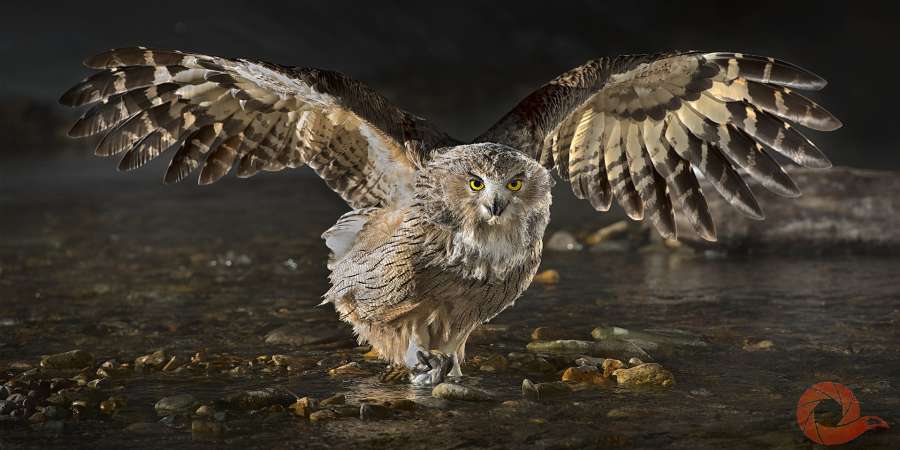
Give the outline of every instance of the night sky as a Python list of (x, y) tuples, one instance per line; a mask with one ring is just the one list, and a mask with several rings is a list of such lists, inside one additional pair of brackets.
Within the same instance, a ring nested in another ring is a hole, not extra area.
[(808, 133), (836, 163), (863, 167), (900, 169), (900, 154), (894, 112), (898, 103), (898, 17), (886, 2), (690, 2), (511, 2), (500, 4), (460, 6), (460, 2), (415, 2), (397, 3), (333, 1), (323, 2), (100, 2), (78, 1), (43, 6), (5, 5), (0, 16), (0, 56), (5, 68), (0, 74), (0, 99), (33, 98), (50, 104), (66, 89), (89, 73), (79, 61), (106, 48), (140, 45), (228, 56), (256, 58), (288, 65), (311, 66), (339, 70), (371, 85), (402, 107), (430, 119), (459, 139), (470, 139), (485, 129), (530, 91), (569, 68), (598, 56), (680, 49), (739, 51), (775, 56), (806, 67), (831, 82), (824, 92), (810, 95), (844, 121), (844, 128), (835, 133)]

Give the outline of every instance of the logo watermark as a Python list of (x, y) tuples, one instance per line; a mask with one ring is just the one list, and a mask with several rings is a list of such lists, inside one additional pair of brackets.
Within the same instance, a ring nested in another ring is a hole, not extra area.
[[(819, 444), (826, 445), (838, 445), (852, 441), (865, 432), (874, 429), (890, 429), (889, 425), (882, 419), (876, 416), (861, 416), (859, 403), (852, 391), (842, 384), (828, 381), (815, 384), (806, 390), (798, 401), (796, 415), (798, 424), (808, 439)], [(840, 406), (842, 415), (836, 426), (824, 425), (816, 422), (814, 413), (817, 405), (823, 401), (833, 400)]]

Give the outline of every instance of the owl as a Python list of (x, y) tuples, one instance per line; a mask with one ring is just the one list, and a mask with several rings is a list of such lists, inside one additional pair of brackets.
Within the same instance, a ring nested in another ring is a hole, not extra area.
[(614, 199), (632, 220), (647, 218), (664, 238), (676, 238), (676, 207), (701, 238), (715, 240), (715, 227), (697, 177), (704, 176), (716, 192), (746, 216), (761, 220), (764, 214), (747, 183), (748, 178), (780, 196), (795, 197), (801, 193), (781, 166), (788, 160), (805, 167), (826, 168), (831, 163), (797, 127), (828, 131), (842, 126), (832, 114), (796, 91), (822, 89), (827, 82), (813, 73), (778, 59), (738, 53), (677, 52), (598, 58), (570, 70), (537, 89), (471, 143), (454, 139), (431, 123), (397, 107), (365, 85), (342, 74), (321, 69), (283, 66), (265, 62), (141, 48), (110, 49), (85, 61), (87, 67), (100, 70), (62, 95), (61, 104), (90, 107), (68, 133), (75, 138), (103, 134), (95, 153), (102, 156), (122, 155), (119, 170), (135, 170), (168, 150), (174, 151), (163, 182), (176, 183), (198, 169), (200, 185), (213, 183), (234, 169), (238, 177), (307, 165), (352, 208), (322, 235), (329, 250), (330, 287), (323, 297), (354, 330), (360, 342), (370, 344), (388, 362), (409, 367), (413, 383), (438, 383), (446, 376), (459, 376), (469, 334), (510, 306), (527, 289), (539, 265), (555, 177), (569, 184), (575, 197), (587, 200), (598, 211), (608, 211)]

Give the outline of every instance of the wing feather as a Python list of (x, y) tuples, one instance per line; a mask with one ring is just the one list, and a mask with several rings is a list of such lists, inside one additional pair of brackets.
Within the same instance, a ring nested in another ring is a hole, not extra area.
[[(555, 166), (560, 176), (570, 182), (577, 198), (588, 198), (598, 211), (608, 205), (601, 177), (628, 216), (637, 220), (648, 216), (662, 235), (669, 237), (675, 232), (670, 213), (672, 202), (678, 205), (700, 236), (714, 241), (715, 228), (694, 171), (699, 171), (728, 202), (750, 218), (763, 219), (763, 213), (743, 175), (781, 196), (798, 196), (800, 191), (773, 155), (777, 154), (805, 167), (826, 168), (831, 162), (794, 125), (825, 131), (837, 129), (842, 125), (831, 113), (793, 90), (817, 90), (825, 86), (824, 79), (798, 66), (771, 58), (739, 53), (678, 52), (658, 55), (633, 55), (593, 60), (558, 77), (529, 96), (478, 139), (509, 144), (533, 156), (547, 167)], [(596, 168), (588, 162), (593, 156), (592, 141), (603, 161)], [(601, 132), (593, 132), (593, 123), (600, 123)]]

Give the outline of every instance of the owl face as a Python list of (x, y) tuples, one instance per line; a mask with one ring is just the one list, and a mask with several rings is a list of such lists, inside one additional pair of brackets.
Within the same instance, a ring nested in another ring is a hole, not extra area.
[(496, 144), (474, 144), (451, 148), (437, 156), (422, 175), (428, 178), (418, 188), (433, 191), (429, 197), (440, 202), (433, 207), (440, 207), (435, 212), (439, 218), (459, 226), (468, 227), (505, 227), (522, 225), (533, 214), (546, 214), (550, 203), (550, 193), (553, 182), (547, 170), (532, 159), (509, 147)]

